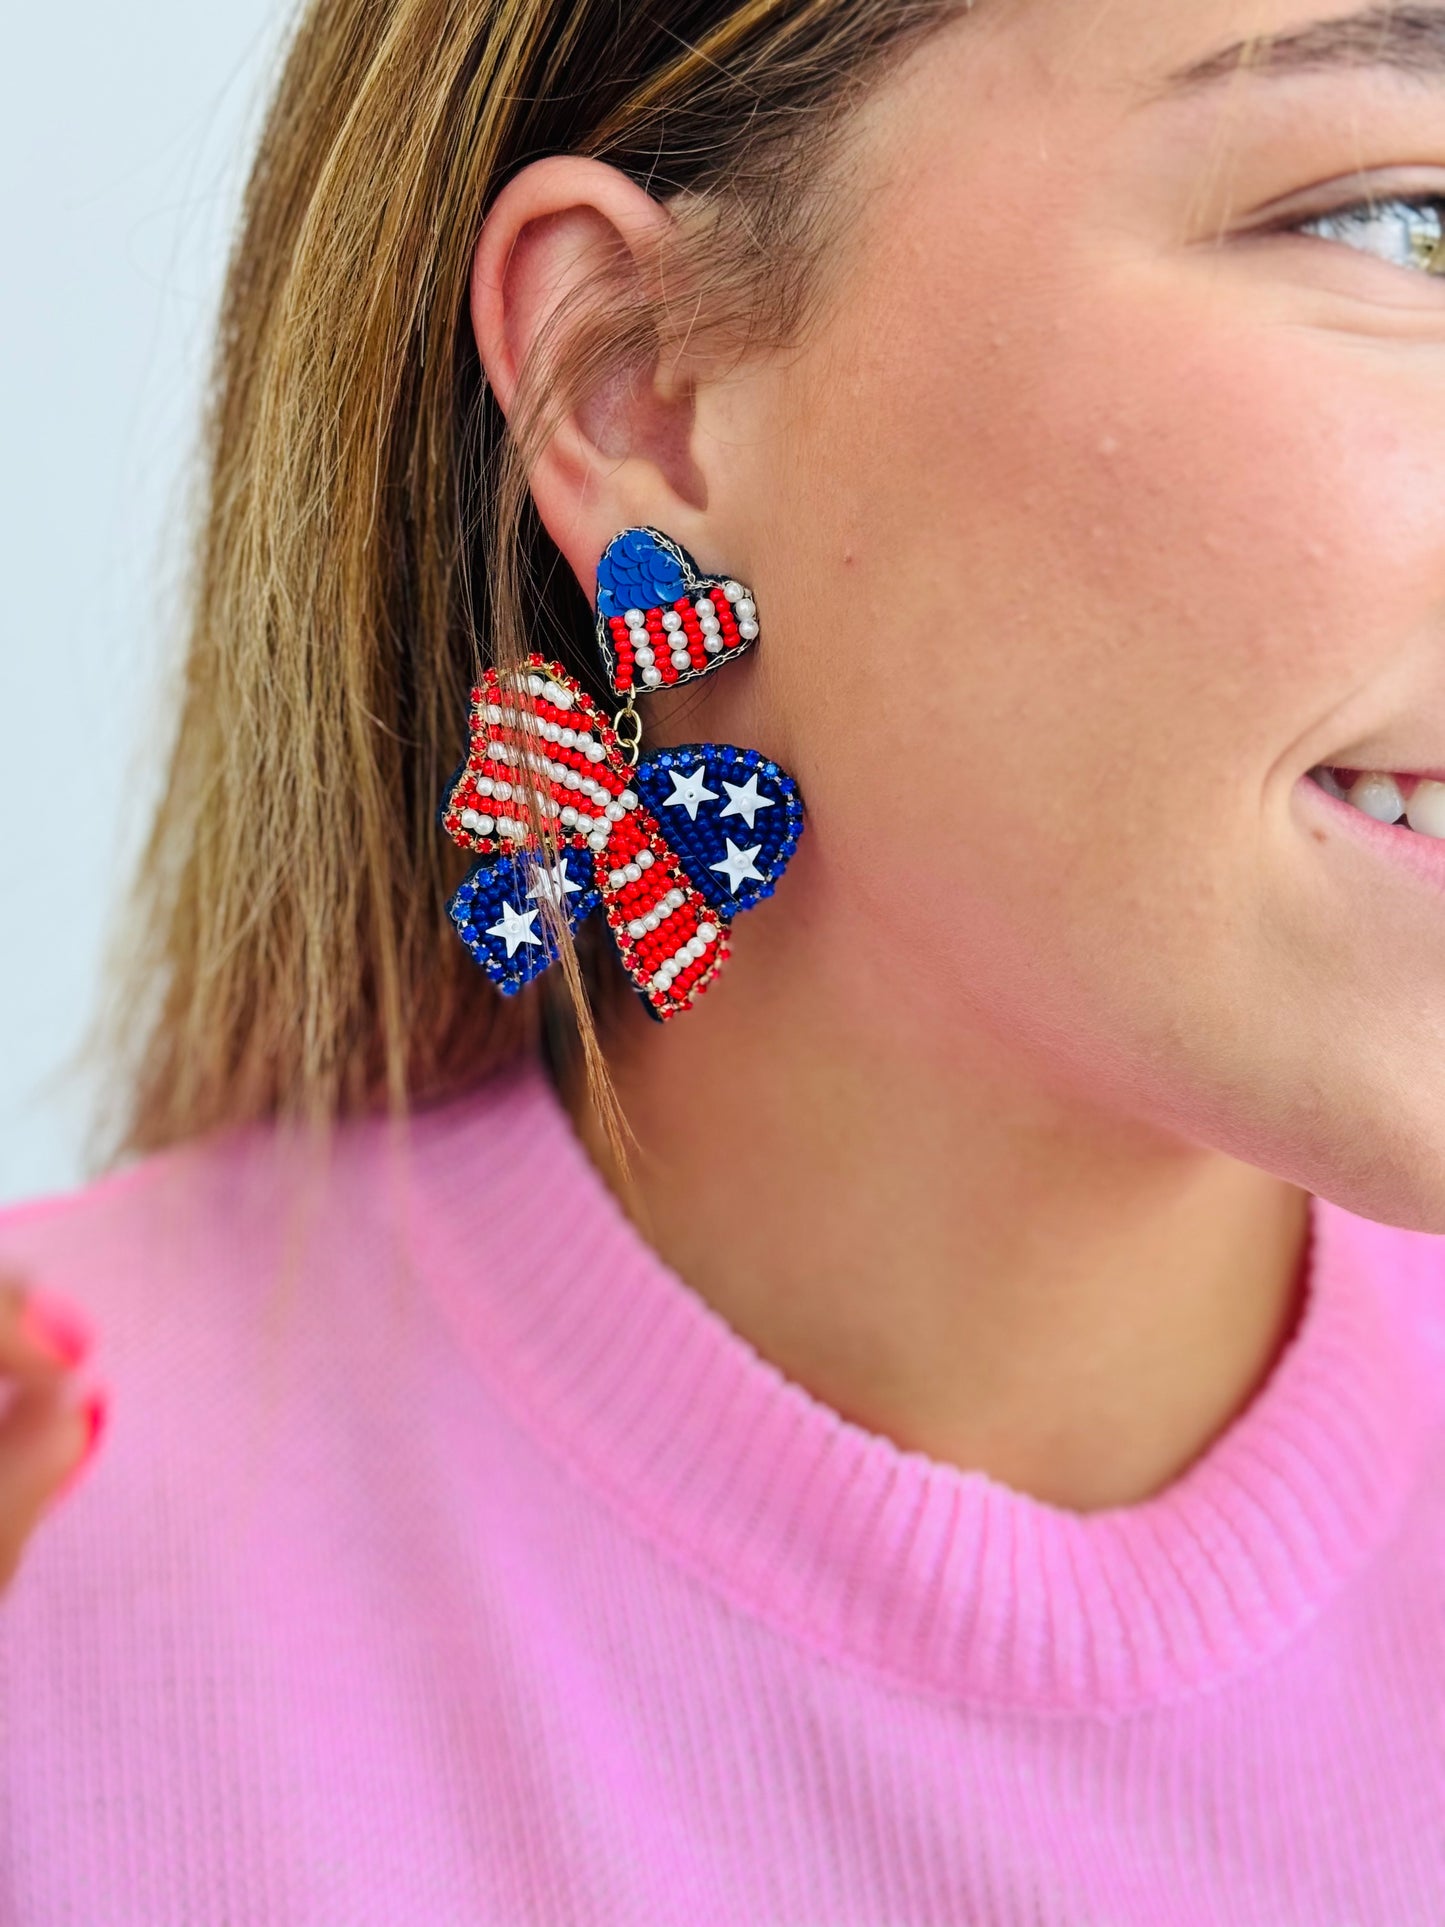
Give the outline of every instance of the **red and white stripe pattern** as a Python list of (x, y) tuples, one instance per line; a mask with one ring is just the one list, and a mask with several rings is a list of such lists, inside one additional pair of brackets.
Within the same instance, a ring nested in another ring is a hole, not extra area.
[(558, 849), (588, 849), (605, 914), (629, 977), (660, 1018), (685, 1010), (714, 978), (728, 956), (728, 927), (692, 884), (657, 821), (630, 786), (631, 769), (609, 721), (561, 666), (534, 654), (524, 663), (520, 685), (506, 682), (491, 668), (471, 693), (468, 761), (452, 785), (443, 814), (444, 827), (460, 846), (484, 856), (534, 852), (542, 862), (544, 849), (533, 812), (540, 807), (551, 820)]
[[(717, 661), (740, 651), (751, 638), (738, 626), (740, 621), (751, 624), (753, 637), (757, 634), (754, 605), (741, 584), (730, 583), (698, 588), (696, 595), (686, 594), (669, 604), (612, 617), (605, 622), (612, 641), (612, 685), (619, 694), (671, 685), (711, 669)], [(744, 600), (741, 617), (734, 610), (734, 599)], [(678, 619), (675, 626), (663, 619), (670, 614)]]

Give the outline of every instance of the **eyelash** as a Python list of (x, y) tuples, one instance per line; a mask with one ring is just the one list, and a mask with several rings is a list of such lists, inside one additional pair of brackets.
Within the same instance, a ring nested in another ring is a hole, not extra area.
[(1415, 241), (1407, 240), (1405, 260), (1380, 255), (1390, 265), (1424, 267), (1432, 278), (1445, 278), (1445, 193), (1414, 196), (1396, 196), (1375, 200), (1360, 200), (1317, 213), (1299, 222), (1287, 224), (1281, 231), (1302, 234), (1323, 224), (1370, 225), (1400, 209), (1428, 209), (1434, 212), (1434, 232), (1417, 247)]

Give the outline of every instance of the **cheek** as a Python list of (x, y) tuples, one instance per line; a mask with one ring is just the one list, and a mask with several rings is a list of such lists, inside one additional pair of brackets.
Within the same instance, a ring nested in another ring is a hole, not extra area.
[(800, 652), (834, 744), (854, 739), (866, 762), (909, 772), (900, 805), (910, 817), (971, 816), (1014, 845), (1029, 825), (1066, 846), (1118, 843), (1130, 825), (1179, 811), (1182, 837), (1202, 807), (1257, 811), (1266, 781), (1283, 788), (1326, 747), (1321, 728), (1437, 623), (1445, 579), (1432, 480), (1443, 453), (1439, 429), (1421, 425), (1420, 372), (1407, 353), (1236, 313), (1225, 287), (1204, 287), (1178, 266), (1073, 278), (978, 305), (915, 294), (858, 330), (832, 366), (820, 471), (807, 482), (809, 525), (789, 541), (791, 571), (809, 586), (800, 633), (830, 638), (826, 661), (810, 646)]
[[(1368, 710), (1371, 687), (1439, 624), (1445, 577), (1439, 516), (1430, 508), (1444, 422), (1422, 428), (1420, 364), (1325, 332), (1249, 320), (1221, 286), (1202, 290), (1177, 266), (1022, 287), (1012, 299), (930, 301), (919, 287), (834, 351), (811, 432), (795, 443), (827, 455), (789, 474), (790, 498), (808, 504), (768, 579), (786, 576), (792, 712), (804, 718), (795, 752), (806, 794), (849, 859), (838, 880), (873, 927), (888, 927), (914, 993), (969, 997), (1016, 1037), (1028, 1029), (1052, 1055), (1066, 1036), (1076, 1061), (1131, 1039), (1135, 1063), (1166, 1064), (1192, 1052), (1236, 1054), (1242, 1082), (1265, 1043), (1235, 1021), (1240, 1008), (1269, 1009), (1280, 907), (1289, 890), (1288, 791), (1317, 755), (1392, 713)], [(1331, 745), (1322, 732), (1347, 703), (1352, 722)], [(1009, 287), (1001, 262), (980, 272), (990, 286)]]

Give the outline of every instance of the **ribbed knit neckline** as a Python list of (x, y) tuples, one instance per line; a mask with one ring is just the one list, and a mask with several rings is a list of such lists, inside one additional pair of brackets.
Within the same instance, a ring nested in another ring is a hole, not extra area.
[(916, 1690), (978, 1704), (1062, 1713), (1157, 1705), (1238, 1673), (1300, 1632), (1398, 1520), (1436, 1414), (1432, 1369), (1410, 1326), (1419, 1243), (1399, 1232), (1400, 1265), (1384, 1278), (1360, 1238), (1382, 1230), (1317, 1197), (1311, 1200), (1307, 1304), (1286, 1349), (1251, 1404), (1177, 1481), (1142, 1504), (1076, 1514), (896, 1444), (845, 1419), (768, 1362), (644, 1242), (594, 1167), (540, 1061), (526, 1058), (422, 1128), (418, 1202), (425, 1206), (433, 1281), (494, 1390), (547, 1449), (676, 1562), (746, 1610), (829, 1656)]

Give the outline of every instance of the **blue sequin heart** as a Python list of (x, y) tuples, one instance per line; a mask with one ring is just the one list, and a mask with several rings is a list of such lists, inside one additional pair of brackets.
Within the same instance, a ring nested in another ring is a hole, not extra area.
[(694, 886), (722, 916), (729, 918), (770, 895), (797, 846), (803, 822), (803, 807), (796, 782), (786, 771), (756, 750), (705, 742), (650, 753), (638, 765), (633, 782), (644, 804), (660, 824)]
[(475, 959), (505, 994), (514, 994), (556, 960), (559, 950), (544, 916), (541, 899), (546, 894), (560, 901), (573, 932), (600, 903), (591, 851), (564, 848), (551, 870), (534, 854), (482, 857), (447, 903), (448, 914)]

